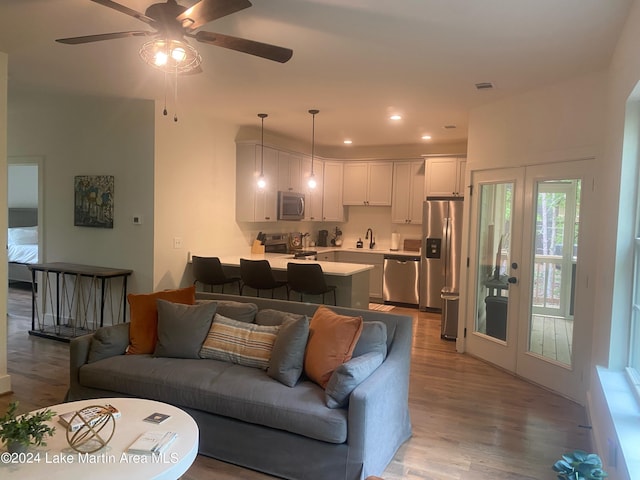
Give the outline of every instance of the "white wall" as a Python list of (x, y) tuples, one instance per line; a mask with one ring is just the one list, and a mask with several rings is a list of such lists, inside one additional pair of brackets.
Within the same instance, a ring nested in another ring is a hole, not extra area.
[(8, 167), (8, 208), (38, 208), (38, 165), (10, 165)]
[[(8, 112), (8, 152), (10, 157), (41, 156), (44, 160), (43, 232), (46, 239), (42, 254), (42, 262), (59, 261), (135, 270), (129, 282), (129, 291), (148, 291), (152, 289), (153, 253), (153, 194), (154, 130), (153, 103), (148, 101), (56, 95), (30, 94), (12, 91), (9, 99)], [(78, 227), (73, 225), (74, 179), (75, 175), (111, 175), (115, 177), (114, 200), (114, 229)], [(146, 216), (150, 220), (142, 225), (133, 225), (131, 219), (134, 214)]]
[[(153, 289), (183, 287), (192, 281), (187, 266), (188, 252), (207, 252), (213, 254), (220, 254), (238, 247), (239, 241), (249, 245), (235, 220), (235, 138), (238, 128), (208, 116), (205, 112), (191, 111), (183, 113), (177, 123), (170, 118), (161, 116), (159, 105), (156, 112), (156, 147), (154, 212), (155, 218), (153, 247), (154, 251)], [(176, 236), (182, 240), (182, 248), (173, 248)]]
[[(0, 51), (0, 229), (6, 232), (7, 222), (7, 202), (5, 193), (7, 182), (7, 90), (8, 64), (8, 56), (4, 53)], [(7, 288), (0, 288), (0, 329), (0, 394), (11, 391), (11, 383), (7, 368)], [(0, 279), (7, 279), (7, 258), (6, 249), (2, 249), (3, 252), (0, 258)]]

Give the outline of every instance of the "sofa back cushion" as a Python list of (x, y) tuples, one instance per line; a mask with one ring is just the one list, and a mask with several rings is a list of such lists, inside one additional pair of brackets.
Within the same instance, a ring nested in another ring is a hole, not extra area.
[(158, 318), (158, 341), (155, 348), (154, 356), (159, 357), (184, 358), (199, 358), (199, 352), (209, 330), (218, 305), (214, 302), (194, 305), (187, 305), (169, 302), (158, 298), (157, 302)]
[(304, 315), (300, 315), (299, 318), (289, 319), (282, 324), (275, 341), (267, 373), (269, 376), (290, 387), (294, 387), (298, 381), (303, 371), (305, 350), (309, 334), (309, 319)]
[(201, 358), (208, 358), (264, 369), (268, 368), (274, 343), (280, 328), (279, 326), (262, 326), (238, 321), (216, 314), (214, 320), (203, 344), (199, 354)]
[(174, 290), (168, 290), (146, 294), (130, 294), (127, 296), (130, 308), (130, 342), (126, 353), (131, 354), (150, 354), (154, 352), (157, 341), (157, 320), (158, 316), (157, 309), (156, 300), (161, 299), (176, 303), (189, 304), (195, 304), (195, 286), (191, 286), (185, 288)]
[(384, 359), (387, 353), (387, 328), (385, 323), (378, 321), (364, 321), (362, 332), (357, 342), (353, 352), (353, 357), (357, 357), (372, 352), (376, 352), (381, 353)]
[(335, 369), (347, 361), (351, 359), (353, 351), (362, 331), (363, 325), (363, 319), (359, 316), (338, 315), (327, 307), (319, 306), (312, 318), (309, 328), (310, 332), (304, 362), (304, 370), (309, 379), (324, 388)]

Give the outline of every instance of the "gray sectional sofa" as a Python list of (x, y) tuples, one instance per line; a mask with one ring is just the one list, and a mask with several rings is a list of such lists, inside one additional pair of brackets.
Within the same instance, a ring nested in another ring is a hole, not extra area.
[[(157, 400), (178, 406), (193, 416), (200, 428), (199, 452), (204, 455), (287, 479), (359, 480), (382, 473), (398, 449), (411, 435), (408, 400), (412, 323), (412, 317), (376, 311), (331, 307), (338, 315), (362, 315), (364, 322), (382, 322), (386, 327), (387, 351), (382, 364), (353, 390), (345, 407), (328, 409), (324, 389), (302, 376), (294, 387), (284, 385), (267, 374), (265, 370), (217, 360), (189, 358), (168, 358), (151, 355), (124, 355), (128, 341), (128, 323), (105, 327), (94, 334), (72, 339), (70, 352), (70, 384), (67, 401), (91, 398), (132, 396)], [(319, 305), (197, 292), (198, 301), (215, 301), (220, 304), (237, 302), (252, 303), (265, 312), (273, 310), (312, 316)]]

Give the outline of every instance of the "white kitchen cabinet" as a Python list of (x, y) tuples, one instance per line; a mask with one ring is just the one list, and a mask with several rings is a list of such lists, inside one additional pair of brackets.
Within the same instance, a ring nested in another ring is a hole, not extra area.
[(278, 151), (264, 146), (264, 159), (263, 170), (267, 186), (263, 189), (258, 188), (257, 181), (261, 171), (262, 146), (253, 144), (238, 144), (236, 150), (236, 220), (251, 222), (277, 222)]
[(316, 187), (312, 189), (307, 185), (311, 174), (311, 156), (303, 156), (301, 164), (301, 190), (305, 195), (305, 220), (310, 221), (323, 221), (323, 162), (314, 157), (313, 166), (313, 171), (316, 182)]
[(322, 252), (318, 253), (317, 257), (318, 261), (325, 261), (334, 262), (336, 261), (336, 257), (335, 252), (331, 251), (329, 252)]
[(466, 157), (462, 156), (456, 156), (454, 157), (439, 157), (427, 158), (426, 163), (425, 190), (426, 196), (465, 196), (465, 184), (464, 186), (466, 163)]
[(391, 205), (392, 190), (393, 162), (346, 162), (344, 166), (344, 170), (343, 205), (352, 205), (387, 206)]
[(278, 183), (277, 190), (282, 191), (296, 192), (299, 193), (303, 192), (303, 188), (301, 180), (301, 168), (302, 156), (298, 154), (295, 154), (282, 151), (278, 151)]
[(323, 190), (323, 202), (322, 215), (323, 221), (328, 221), (339, 222), (344, 221), (343, 192), (343, 163), (336, 161), (324, 161)]
[(422, 207), (425, 196), (425, 160), (417, 160), (409, 162), (394, 162), (393, 180), (392, 213), (392, 223), (417, 224), (422, 224)]
[(384, 255), (381, 253), (373, 253), (364, 249), (362, 252), (344, 251), (339, 251), (335, 252), (336, 256), (336, 261), (346, 263), (367, 264), (375, 266), (372, 270), (369, 270), (369, 295), (371, 300), (378, 301), (382, 300), (383, 284), (383, 269)]

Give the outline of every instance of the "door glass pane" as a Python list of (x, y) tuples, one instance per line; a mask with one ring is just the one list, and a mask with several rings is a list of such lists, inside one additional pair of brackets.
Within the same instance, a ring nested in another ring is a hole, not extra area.
[(478, 233), (477, 278), (475, 331), (503, 341), (507, 339), (508, 276), (510, 261), (510, 248), (514, 184), (508, 183), (485, 184), (480, 186), (480, 203), (478, 223)]
[(535, 204), (535, 250), (533, 254), (531, 309), (529, 325), (529, 351), (565, 365), (571, 365), (573, 334), (573, 321), (576, 271), (578, 248), (579, 204), (581, 181), (576, 179), (537, 182)]

